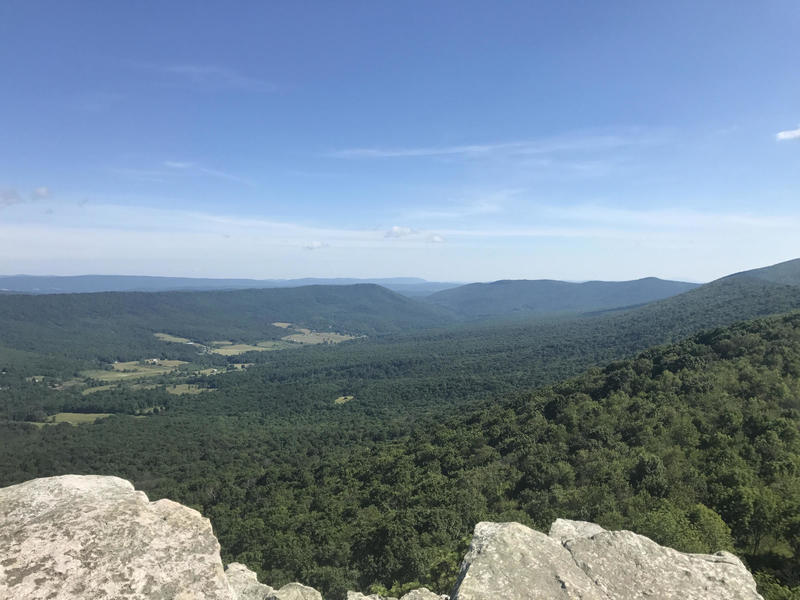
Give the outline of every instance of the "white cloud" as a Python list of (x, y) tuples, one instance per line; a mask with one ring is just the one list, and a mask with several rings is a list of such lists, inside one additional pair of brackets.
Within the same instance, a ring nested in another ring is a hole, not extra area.
[[(31, 211), (24, 201), (6, 207), (0, 220), (0, 272), (17, 272), (73, 274), (102, 271), (129, 274), (271, 277), (328, 276), (420, 276), (436, 280), (488, 280), (501, 278), (622, 279), (651, 275), (705, 280), (737, 270), (773, 263), (796, 255), (796, 233), (800, 228), (800, 213), (768, 216), (729, 212), (701, 212), (676, 209), (658, 211), (587, 206), (570, 209), (540, 206), (534, 213), (520, 215), (513, 224), (436, 230), (398, 226), (389, 230), (403, 235), (387, 239), (387, 230), (365, 227), (347, 229), (144, 206), (91, 203), (81, 208), (68, 198), (56, 204), (48, 199), (39, 204), (43, 210)], [(56, 206), (57, 221), (43, 212)]]
[(389, 238), (399, 238), (406, 237), (412, 235), (416, 233), (412, 228), (401, 226), (392, 226), (389, 230), (385, 232), (384, 237)]
[(32, 199), (42, 200), (46, 199), (50, 197), (50, 191), (48, 187), (42, 186), (43, 187), (38, 187), (33, 190), (32, 195)]
[(315, 250), (329, 247), (329, 244), (324, 242), (318, 241), (312, 241), (312, 242), (304, 246), (305, 249), (310, 250)]
[(800, 127), (796, 128), (798, 129), (782, 131), (776, 134), (776, 139), (779, 141), (784, 141), (789, 140), (800, 139)]

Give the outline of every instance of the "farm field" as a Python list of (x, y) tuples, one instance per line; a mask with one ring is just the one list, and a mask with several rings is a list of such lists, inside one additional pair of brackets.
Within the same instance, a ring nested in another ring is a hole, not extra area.
[(210, 391), (214, 391), (213, 388), (204, 388), (194, 384), (189, 384), (184, 383), (180, 384), (174, 384), (166, 386), (166, 391), (171, 394), (177, 395), (188, 394), (197, 394)]
[(49, 425), (55, 425), (61, 423), (69, 423), (73, 425), (76, 425), (88, 423), (93, 423), (98, 420), (111, 416), (112, 413), (81, 413), (61, 412), (50, 416), (46, 422), (34, 422), (33, 424), (40, 428)]
[(356, 336), (335, 332), (320, 332), (304, 327), (300, 327), (288, 322), (273, 322), (272, 325), (286, 331), (286, 335), (277, 340), (264, 340), (253, 343), (240, 343), (230, 340), (211, 340), (206, 344), (193, 341), (188, 338), (177, 336), (163, 332), (154, 333), (155, 337), (165, 342), (195, 345), (206, 351), (224, 356), (236, 356), (243, 353), (256, 351), (261, 352), (287, 349), (297, 345), (335, 344), (354, 339)]
[(279, 349), (276, 345), (279, 342), (271, 341), (257, 342), (257, 345), (247, 344), (238, 344), (228, 341), (217, 341), (211, 343), (210, 352), (226, 356), (234, 356), (248, 352), (255, 351), (261, 352)]
[(282, 340), (303, 344), (320, 344), (327, 343), (334, 344), (354, 339), (354, 336), (332, 332), (315, 332), (307, 329), (303, 329), (298, 333), (291, 334), (283, 337)]
[(161, 360), (154, 364), (143, 364), (142, 361), (133, 361), (113, 363), (112, 369), (108, 370), (104, 369), (93, 369), (80, 372), (82, 376), (87, 377), (101, 381), (110, 382), (151, 377), (162, 375), (172, 372), (178, 367), (186, 363), (186, 361), (174, 360)]
[(171, 335), (166, 333), (162, 333), (154, 333), (154, 336), (160, 340), (167, 342), (180, 343), (192, 344), (193, 342), (187, 338), (180, 337)]

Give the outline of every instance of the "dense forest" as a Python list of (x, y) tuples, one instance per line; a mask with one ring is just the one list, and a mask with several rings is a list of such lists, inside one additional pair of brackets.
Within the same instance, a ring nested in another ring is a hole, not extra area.
[[(800, 598), (800, 311), (797, 262), (774, 271), (742, 273), (645, 306), (568, 316), (499, 319), (373, 334), (341, 343), (229, 355), (198, 352), (197, 346), (155, 339), (154, 330), (230, 335), (225, 315), (217, 322), (203, 323), (201, 311), (182, 317), (182, 294), (108, 294), (36, 296), (38, 304), (24, 304), (11, 295), (5, 331), (22, 337), (0, 337), (0, 486), (61, 473), (111, 474), (127, 478), (153, 498), (167, 497), (195, 507), (211, 518), (226, 560), (244, 562), (273, 586), (297, 579), (323, 590), (328, 598), (342, 598), (346, 589), (400, 592), (420, 584), (447, 593), (476, 521), (513, 520), (546, 529), (555, 517), (593, 520), (608, 528), (629, 528), (685, 551), (734, 550), (756, 573), (767, 600)], [(151, 347), (136, 342), (153, 338), (162, 357), (182, 358), (187, 362), (146, 379), (125, 379), (131, 373), (97, 370), (101, 349), (112, 354), (129, 341), (128, 356)], [(355, 320), (357, 312), (345, 312), (346, 288), (312, 291), (334, 303), (294, 307), (296, 316), (339, 313)], [(368, 294), (362, 306), (385, 307), (386, 296), (402, 308), (410, 300), (372, 286), (358, 286)], [(94, 424), (42, 423), (50, 414), (84, 414)], [(109, 306), (123, 315), (117, 339), (91, 328), (113, 327)], [(196, 308), (225, 291), (189, 301)], [(122, 376), (117, 382), (95, 381), (108, 372)], [(788, 311), (786, 315), (741, 322), (748, 318)], [(175, 393), (176, 381), (194, 393)], [(137, 314), (135, 298), (147, 299)]]
[(402, 590), (407, 585), (425, 584), (447, 592), (473, 524), (481, 519), (516, 520), (544, 528), (557, 516), (593, 520), (607, 527), (627, 527), (686, 551), (736, 550), (757, 572), (773, 598), (785, 597), (776, 582), (798, 587), (800, 530), (800, 313), (705, 332), (679, 344), (655, 349), (546, 389), (497, 397), (470, 412), (454, 411), (409, 420), (400, 406), (392, 419), (385, 410), (375, 419), (367, 406), (306, 401), (302, 396), (270, 400), (270, 379), (262, 378), (263, 405), (227, 405), (225, 391), (204, 401), (182, 399), (158, 414), (141, 419), (117, 415), (88, 426), (59, 425), (37, 429), (26, 423), (4, 422), (0, 475), (2, 485), (45, 475), (69, 472), (111, 473), (129, 478), (155, 498), (165, 496), (197, 507), (211, 518), (227, 559), (245, 562), (273, 585), (298, 578), (339, 597), (346, 588)]

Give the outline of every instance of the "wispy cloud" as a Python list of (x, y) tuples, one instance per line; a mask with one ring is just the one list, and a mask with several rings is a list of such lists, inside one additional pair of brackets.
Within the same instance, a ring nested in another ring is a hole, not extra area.
[(797, 129), (781, 131), (776, 134), (776, 139), (779, 141), (793, 140), (800, 139), (800, 126)]
[(445, 156), (453, 155), (474, 156), (486, 155), (500, 151), (505, 151), (521, 147), (521, 143), (509, 143), (432, 147), (402, 148), (354, 148), (338, 150), (328, 153), (328, 156), (338, 158), (399, 158)]
[(207, 176), (226, 180), (250, 186), (254, 185), (252, 181), (221, 170), (209, 168), (194, 162), (184, 161), (167, 160), (162, 163), (161, 168), (145, 168), (113, 167), (108, 170), (117, 175), (140, 181), (158, 183), (164, 183), (177, 176)]
[(501, 213), (504, 209), (504, 203), (526, 190), (520, 189), (507, 189), (480, 195), (476, 198), (453, 201), (434, 206), (423, 206), (404, 213), (404, 219), (419, 221), (424, 220), (449, 219), (447, 220), (458, 219)]
[(44, 201), (51, 197), (51, 193), (49, 188), (45, 186), (40, 186), (33, 190), (26, 196), (15, 189), (4, 189), (0, 190), (0, 208), (3, 208), (19, 204), (30, 202)]
[(17, 190), (13, 189), (6, 189), (4, 190), (0, 190), (0, 207), (6, 207), (23, 202), (22, 197)]
[(657, 135), (647, 135), (630, 134), (626, 135), (568, 135), (542, 139), (476, 144), (440, 146), (428, 146), (397, 148), (375, 147), (346, 148), (330, 152), (326, 155), (333, 158), (352, 159), (376, 159), (459, 156), (465, 158), (478, 158), (502, 155), (511, 156), (528, 156), (543, 155), (567, 152), (593, 152), (630, 146), (659, 142), (663, 136)]
[(749, 213), (742, 213), (710, 211), (706, 212), (683, 208), (636, 210), (588, 204), (582, 204), (569, 207), (540, 207), (547, 220), (560, 219), (575, 222), (610, 225), (620, 228), (630, 229), (641, 232), (655, 230), (679, 230), (684, 231), (721, 229), (726, 227), (749, 228), (764, 230), (793, 228), (797, 229), (800, 225), (796, 216), (787, 215), (779, 216), (768, 216)]
[(273, 92), (277, 90), (277, 85), (262, 79), (241, 73), (233, 69), (216, 65), (183, 63), (169, 64), (136, 63), (137, 67), (168, 77), (173, 81), (199, 88), (209, 90), (234, 90), (258, 92)]
[(163, 166), (174, 171), (180, 171), (186, 173), (204, 175), (236, 182), (247, 185), (252, 185), (254, 184), (250, 181), (233, 174), (216, 169), (208, 168), (193, 162), (183, 161), (176, 161), (168, 160), (163, 162)]
[[(655, 267), (668, 251), (670, 265), (679, 253), (688, 265), (698, 265), (697, 256), (731, 256), (730, 239), (742, 241), (734, 249), (741, 259), (767, 264), (771, 258), (796, 255), (796, 232), (800, 227), (800, 213), (769, 216), (717, 211), (622, 209), (597, 205), (568, 208), (539, 206), (535, 212), (519, 216), (511, 223), (478, 224), (475, 228), (424, 229), (398, 225), (388, 229), (368, 226), (341, 228), (137, 205), (91, 204), (81, 208), (71, 201), (58, 203), (58, 221), (40, 211), (28, 211), (21, 201), (29, 202), (30, 194), (5, 193), (0, 198), (20, 205), (7, 207), (0, 222), (0, 270), (37, 270), (41, 272), (73, 272), (102, 267), (118, 271), (122, 264), (131, 271), (152, 272), (153, 265), (162, 265), (174, 274), (189, 273), (198, 266), (197, 256), (203, 254), (203, 274), (224, 276), (293, 276), (316, 273), (323, 277), (345, 272), (377, 277), (400, 264), (404, 274), (471, 280), (503, 277), (624, 278), (607, 266), (625, 264), (630, 276), (659, 275)], [(735, 269), (727, 267), (713, 267), (717, 276)], [(243, 256), (259, 256), (256, 262), (238, 260)], [(45, 209), (56, 205), (50, 199), (40, 203)], [(708, 278), (697, 270), (696, 281)], [(43, 241), (31, 246), (30, 239)]]

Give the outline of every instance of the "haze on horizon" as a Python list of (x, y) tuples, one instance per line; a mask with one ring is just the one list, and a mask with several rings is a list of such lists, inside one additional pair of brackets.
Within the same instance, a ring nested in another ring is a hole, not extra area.
[(292, 4), (192, 2), (118, 4), (25, 2), (13, 0), (0, 4), (0, 34), (8, 51), (0, 54), (0, 133), (0, 274), (61, 275), (89, 273), (244, 278), (355, 277), (418, 277), (441, 281), (482, 281), (502, 279), (626, 280), (649, 276), (699, 282), (800, 256), (800, 83), (793, 58), (800, 55), (800, 4), (786, 0), (759, 5), (738, 0), (726, 3), (511, 3)]

